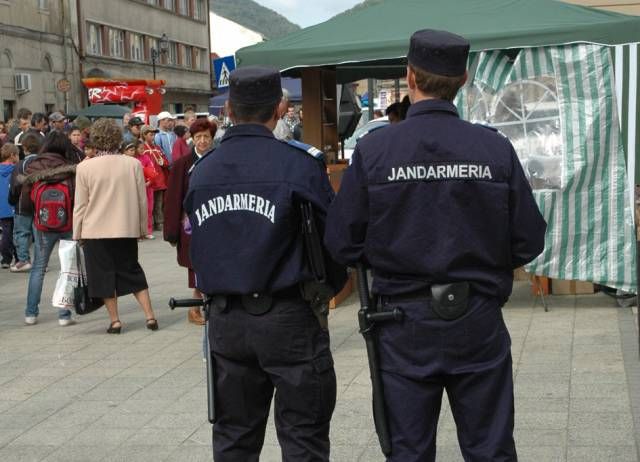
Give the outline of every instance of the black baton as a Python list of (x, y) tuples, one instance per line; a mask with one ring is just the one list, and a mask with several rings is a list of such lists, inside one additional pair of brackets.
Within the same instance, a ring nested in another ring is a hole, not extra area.
[(357, 264), (357, 271), (358, 286), (361, 307), (358, 313), (358, 317), (360, 332), (364, 338), (367, 352), (372, 388), (372, 402), (374, 423), (382, 452), (386, 456), (390, 456), (392, 450), (385, 405), (382, 379), (380, 371), (375, 332), (375, 323), (380, 322), (402, 320), (403, 314), (401, 310), (397, 308), (388, 312), (376, 312), (369, 294), (366, 267), (362, 264)]
[(189, 308), (201, 306), (203, 307), (205, 322), (205, 347), (207, 391), (208, 415), (208, 419), (211, 424), (214, 424), (216, 420), (215, 401), (215, 378), (214, 373), (215, 365), (212, 352), (210, 348), (209, 339), (209, 321), (210, 317), (211, 297), (206, 300), (200, 299), (183, 299), (179, 300), (172, 298), (169, 301), (169, 307), (173, 310), (177, 307), (184, 307)]

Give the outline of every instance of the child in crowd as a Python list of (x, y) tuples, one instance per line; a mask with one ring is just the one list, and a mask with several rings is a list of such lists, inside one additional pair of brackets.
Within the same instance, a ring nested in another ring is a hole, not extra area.
[(164, 220), (164, 215), (163, 211), (164, 205), (164, 194), (167, 188), (167, 183), (169, 171), (169, 161), (159, 146), (155, 144), (154, 138), (159, 130), (146, 125), (141, 128), (142, 141), (144, 141), (144, 151), (154, 163), (155, 170), (157, 175), (151, 179), (151, 183), (154, 193), (154, 205), (153, 216), (155, 229), (161, 230)]
[(84, 159), (89, 159), (94, 157), (96, 153), (96, 150), (93, 144), (89, 141), (86, 141), (84, 145)]
[(18, 163), (11, 176), (11, 181), (9, 197), (9, 203), (15, 206), (13, 237), (13, 242), (15, 246), (17, 255), (17, 262), (9, 268), (11, 272), (22, 272), (31, 271), (31, 266), (30, 247), (33, 240), (33, 206), (29, 196), (29, 191), (23, 185), (26, 176), (25, 170), (29, 163), (35, 159), (41, 147), (42, 141), (40, 136), (34, 133), (26, 133), (22, 139), (22, 147), (25, 157)]
[(145, 151), (145, 144), (135, 139), (135, 141), (131, 143), (126, 147), (132, 146), (136, 157), (142, 165), (146, 188), (147, 200), (148, 221), (147, 223), (148, 227), (146, 239), (154, 239), (153, 230), (154, 189), (151, 184), (152, 180), (158, 175), (155, 162), (151, 158), (148, 152)]
[(16, 145), (10, 144), (5, 144), (0, 150), (0, 226), (2, 229), (2, 238), (0, 242), (1, 266), (4, 269), (10, 268), (13, 259), (17, 259), (16, 251), (13, 242), (14, 207), (9, 204), (8, 199), (11, 175), (19, 158), (19, 151)]

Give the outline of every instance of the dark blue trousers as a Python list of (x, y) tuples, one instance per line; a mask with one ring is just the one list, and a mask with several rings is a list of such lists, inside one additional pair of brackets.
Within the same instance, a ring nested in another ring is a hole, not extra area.
[(335, 406), (336, 394), (336, 380), (327, 332), (322, 329), (307, 303), (302, 300), (275, 300), (272, 308), (268, 313), (258, 316), (247, 313), (238, 299), (231, 297), (229, 311), (212, 310), (209, 335), (215, 361), (217, 421), (213, 428), (213, 449), (215, 462), (258, 462), (263, 443), (270, 406), (275, 391), (274, 417), (277, 434), (282, 451), (282, 460), (288, 462), (328, 462), (330, 451), (329, 437), (330, 421)]
[(502, 317), (501, 309), (495, 301), (484, 297), (475, 296), (471, 298), (469, 311), (459, 319), (450, 322), (440, 319), (432, 310), (428, 299), (397, 303), (384, 303), (383, 309), (398, 307), (404, 311), (404, 321), (386, 324), (379, 329), (379, 349), (387, 412), (392, 440), (392, 454), (388, 462), (427, 462), (436, 460), (436, 433), (443, 391), (447, 392), (457, 430), (459, 443), (464, 460), (470, 462), (517, 461), (513, 432), (514, 422), (514, 403), (510, 338)]

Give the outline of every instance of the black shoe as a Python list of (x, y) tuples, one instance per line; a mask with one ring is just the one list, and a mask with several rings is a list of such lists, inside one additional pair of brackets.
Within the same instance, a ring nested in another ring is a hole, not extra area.
[(156, 319), (152, 318), (146, 320), (146, 325), (147, 329), (154, 331), (158, 330), (158, 324)]
[[(110, 334), (120, 334), (122, 326), (120, 320), (115, 320), (117, 321), (112, 322), (110, 326), (107, 330), (107, 333)], [(121, 324), (116, 327), (115, 328), (114, 324)]]

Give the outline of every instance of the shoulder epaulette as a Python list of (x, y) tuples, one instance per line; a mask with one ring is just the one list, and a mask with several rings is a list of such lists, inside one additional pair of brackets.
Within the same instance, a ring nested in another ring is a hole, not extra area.
[(283, 139), (282, 143), (283, 142), (287, 144), (292, 147), (305, 152), (317, 160), (324, 162), (324, 153), (318, 149), (311, 145), (300, 142), (301, 141), (294, 140), (284, 141)]
[(479, 123), (475, 123), (474, 125), (487, 129), (488, 129), (495, 132), (499, 132), (498, 129), (489, 125)]
[(504, 138), (508, 138), (504, 133), (499, 130), (499, 129), (492, 126), (478, 123), (474, 124), (475, 125), (476, 125), (486, 129), (490, 130), (498, 134)]

